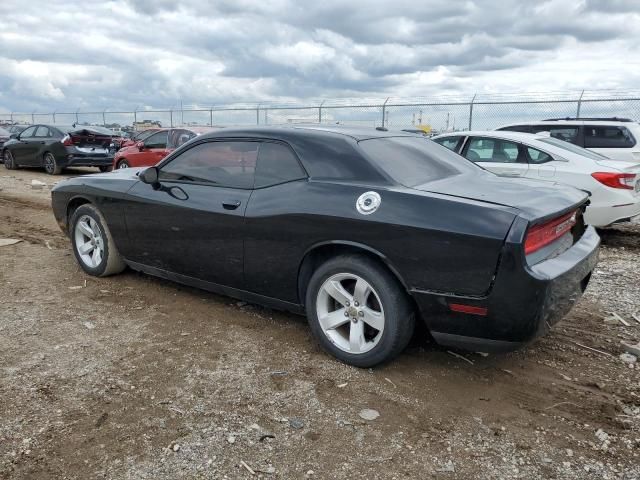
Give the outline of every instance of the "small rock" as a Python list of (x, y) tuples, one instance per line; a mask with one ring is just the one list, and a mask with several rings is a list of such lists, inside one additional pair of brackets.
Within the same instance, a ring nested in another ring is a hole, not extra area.
[(235, 436), (231, 435), (227, 437), (227, 442), (230, 444), (234, 444), (236, 440)]
[(83, 324), (86, 328), (91, 330), (95, 328), (95, 325), (93, 323), (86, 321), (88, 322), (84, 322)]
[(289, 419), (289, 425), (294, 429), (302, 429), (304, 426), (304, 421), (298, 418), (293, 418)]
[(543, 459), (542, 457), (542, 462), (547, 464), (552, 463), (552, 459), (548, 458), (549, 457), (544, 457)]
[(22, 241), (23, 240), (17, 239), (6, 238), (4, 239), (0, 239), (0, 247), (12, 245), (16, 244)]
[(627, 364), (631, 364), (631, 365), (637, 362), (637, 357), (634, 355), (627, 353), (621, 353), (619, 357), (623, 362)]
[(276, 470), (275, 467), (271, 466), (269, 466), (264, 469), (264, 473), (271, 474), (275, 473)]
[(178, 452), (180, 449), (180, 445), (176, 443), (176, 444), (173, 445), (172, 449), (174, 452)]
[(359, 415), (362, 419), (370, 421), (377, 419), (380, 415), (378, 411), (373, 409), (364, 409), (360, 411)]
[(573, 450), (571, 449), (566, 449), (566, 453), (568, 457), (573, 457)]
[(343, 383), (338, 385), (337, 384), (337, 388), (343, 388), (347, 386), (349, 384), (347, 383)]
[(314, 470), (308, 470), (306, 473), (307, 476), (311, 476), (314, 475), (315, 471), (314, 473)]
[(455, 467), (452, 461), (450, 460), (442, 467), (435, 470), (438, 472), (455, 472)]
[(627, 353), (636, 357), (640, 357), (640, 343), (639, 343), (635, 345), (626, 344), (625, 342), (622, 342), (626, 352)]
[(595, 436), (602, 442), (604, 442), (609, 439), (609, 435), (601, 429), (599, 429), (595, 432)]
[(35, 179), (31, 181), (31, 188), (35, 190), (42, 190), (47, 184), (44, 182), (37, 180), (35, 180)]
[(84, 288), (81, 286), (69, 286), (71, 287), (67, 287), (71, 290), (78, 290)]

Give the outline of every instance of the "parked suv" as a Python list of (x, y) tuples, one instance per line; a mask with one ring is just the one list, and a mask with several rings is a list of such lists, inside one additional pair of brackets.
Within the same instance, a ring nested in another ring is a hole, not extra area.
[(599, 153), (613, 160), (632, 161), (640, 161), (640, 124), (630, 119), (614, 118), (576, 118), (550, 119), (542, 121), (511, 124), (499, 127), (495, 130), (535, 133), (546, 131), (550, 132), (551, 136), (558, 138)]

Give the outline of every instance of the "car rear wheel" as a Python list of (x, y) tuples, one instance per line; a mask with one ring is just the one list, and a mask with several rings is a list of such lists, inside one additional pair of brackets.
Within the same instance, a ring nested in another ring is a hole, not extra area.
[(5, 168), (9, 170), (13, 170), (18, 168), (15, 162), (15, 160), (10, 150), (5, 150), (3, 155)]
[(314, 337), (326, 351), (346, 363), (359, 367), (370, 367), (393, 359), (406, 347), (414, 331), (415, 314), (405, 291), (394, 276), (379, 263), (369, 257), (357, 255), (340, 255), (321, 265), (312, 276), (307, 289), (306, 302), (307, 315)]
[(44, 168), (47, 173), (51, 175), (59, 175), (62, 171), (62, 167), (59, 166), (53, 154), (49, 152), (46, 152), (43, 158), (43, 162)]
[(130, 168), (130, 166), (129, 162), (125, 159), (118, 161), (117, 167), (118, 169), (129, 168)]
[(77, 261), (84, 271), (90, 275), (104, 277), (122, 272), (126, 266), (116, 247), (105, 220), (99, 210), (92, 205), (86, 204), (77, 208), (71, 216), (71, 237), (74, 253)]

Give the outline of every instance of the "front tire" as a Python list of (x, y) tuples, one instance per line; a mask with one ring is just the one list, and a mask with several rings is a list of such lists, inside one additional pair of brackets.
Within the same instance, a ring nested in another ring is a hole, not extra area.
[(14, 170), (18, 168), (14, 158), (10, 150), (5, 150), (3, 155), (5, 168), (8, 170)]
[(62, 167), (59, 166), (57, 161), (55, 157), (52, 153), (48, 152), (44, 154), (43, 161), (43, 165), (46, 172), (51, 175), (59, 175), (62, 171)]
[(119, 161), (117, 165), (117, 169), (131, 168), (129, 163), (126, 159), (123, 159)]
[(415, 325), (415, 313), (407, 294), (394, 276), (377, 261), (366, 256), (349, 254), (338, 256), (327, 261), (316, 270), (310, 279), (306, 295), (306, 307), (308, 320), (314, 337), (323, 349), (343, 362), (357, 367), (368, 368), (391, 360), (401, 353), (410, 341)]
[(104, 277), (122, 272), (126, 266), (117, 249), (104, 218), (98, 209), (94, 205), (86, 204), (77, 208), (73, 213), (70, 220), (71, 230), (71, 237), (74, 254), (78, 263), (85, 272), (94, 276)]

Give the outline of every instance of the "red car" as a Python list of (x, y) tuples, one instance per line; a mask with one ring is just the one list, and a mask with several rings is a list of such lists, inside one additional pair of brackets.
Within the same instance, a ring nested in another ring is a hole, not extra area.
[(136, 167), (151, 166), (156, 164), (171, 152), (187, 141), (198, 135), (197, 133), (191, 130), (183, 128), (170, 128), (158, 130), (144, 140), (122, 148), (114, 155), (113, 169)]

